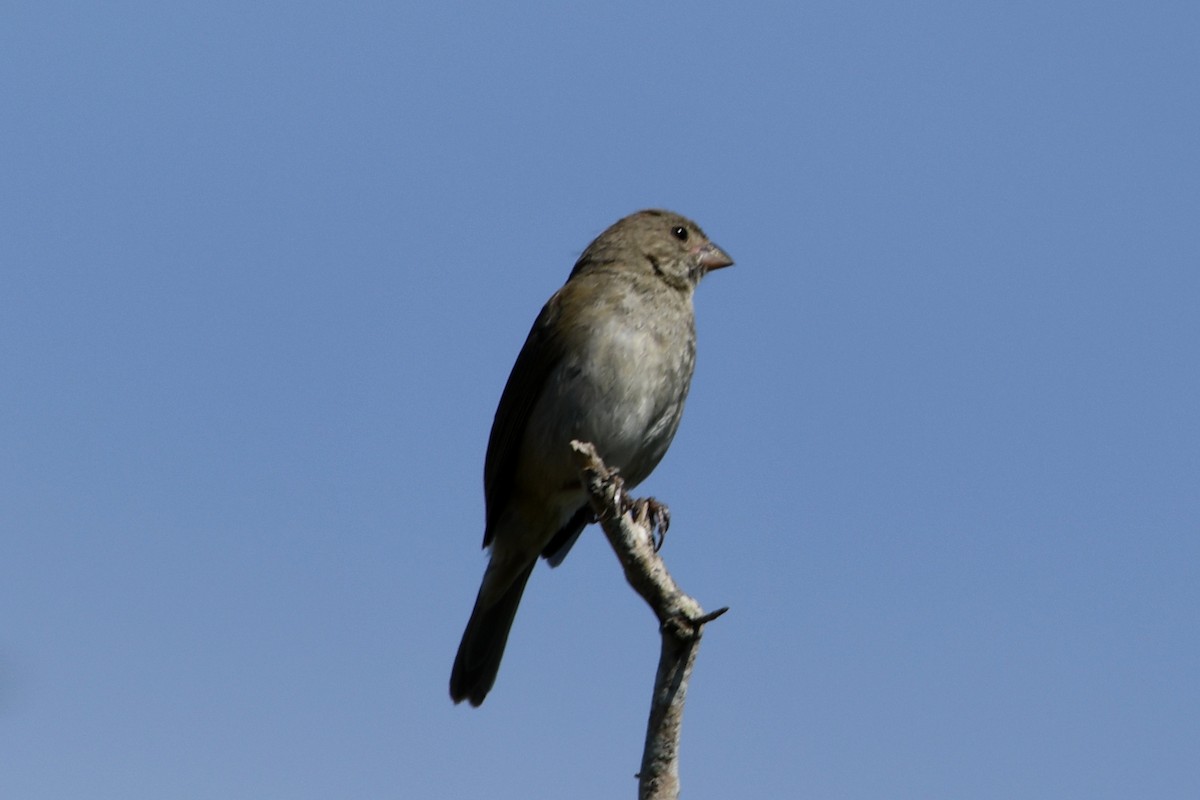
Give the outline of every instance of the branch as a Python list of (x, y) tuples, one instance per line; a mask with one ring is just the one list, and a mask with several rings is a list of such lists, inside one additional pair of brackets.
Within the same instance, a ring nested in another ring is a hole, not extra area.
[(573, 441), (572, 446), (591, 505), (624, 570), (627, 581), (649, 605), (659, 619), (662, 641), (639, 779), (639, 800), (675, 800), (679, 795), (678, 753), (684, 704), (703, 626), (725, 612), (726, 607), (707, 615), (696, 601), (681, 590), (670, 575), (654, 544), (654, 527), (665, 532), (665, 517), (659, 523), (654, 523), (655, 510), (665, 510), (653, 500), (629, 500), (617, 471), (606, 466), (591, 443)]

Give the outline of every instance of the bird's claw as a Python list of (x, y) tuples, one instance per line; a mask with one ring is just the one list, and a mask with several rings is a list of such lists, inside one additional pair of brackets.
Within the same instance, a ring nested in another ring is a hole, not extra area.
[(656, 553), (662, 548), (670, 523), (670, 513), (669, 508), (652, 497), (648, 498), (632, 499), (625, 496), (626, 511), (632, 511), (634, 520), (637, 524), (649, 526), (653, 543), (653, 548)]

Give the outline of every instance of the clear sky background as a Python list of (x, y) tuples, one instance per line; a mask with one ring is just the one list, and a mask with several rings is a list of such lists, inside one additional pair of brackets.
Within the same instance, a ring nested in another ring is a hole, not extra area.
[(632, 798), (658, 647), (654, 618), (626, 586), (601, 534), (591, 528), (561, 568), (534, 573), (495, 690), (480, 710), (450, 704), (447, 674), (482, 573), (482, 458), (495, 404), (531, 321), (589, 241), (612, 221), (639, 208), (665, 206), (695, 218), (738, 262), (698, 290), (699, 364), (684, 422), (669, 455), (642, 488), (672, 506), (665, 556), (678, 581), (708, 608), (732, 607), (704, 638), (685, 720), (681, 770), (687, 798), (1197, 798), (1200, 782), (1200, 4), (1180, 3), (440, 3), (41, 3), (6, 4), (0, 26), (0, 796), (14, 800), (81, 798)]

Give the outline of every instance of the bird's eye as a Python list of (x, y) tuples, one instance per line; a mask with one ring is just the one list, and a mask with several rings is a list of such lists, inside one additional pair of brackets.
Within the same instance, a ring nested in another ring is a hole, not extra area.
[(687, 241), (689, 235), (687, 229), (682, 226), (677, 226), (672, 229), (672, 234), (681, 241)]

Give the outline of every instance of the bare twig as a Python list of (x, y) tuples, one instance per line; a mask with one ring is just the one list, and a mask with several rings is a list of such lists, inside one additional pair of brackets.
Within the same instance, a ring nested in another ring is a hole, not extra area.
[(620, 477), (603, 463), (592, 444), (573, 440), (572, 445), (592, 507), (623, 568), (627, 581), (646, 601), (659, 619), (662, 641), (639, 779), (639, 800), (675, 800), (679, 793), (678, 756), (682, 718), (688, 683), (697, 653), (703, 625), (726, 612), (725, 608), (706, 614), (695, 600), (683, 592), (670, 575), (656, 549), (655, 531), (661, 532), (662, 507), (652, 501), (631, 501), (625, 495)]

